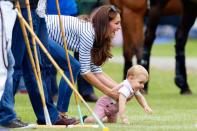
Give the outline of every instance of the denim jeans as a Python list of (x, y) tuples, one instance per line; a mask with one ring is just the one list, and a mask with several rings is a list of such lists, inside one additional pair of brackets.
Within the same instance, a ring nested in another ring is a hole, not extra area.
[(13, 9), (13, 4), (9, 1), (0, 1), (0, 50), (1, 48), (0, 55), (0, 125), (6, 124), (10, 121), (16, 118), (16, 114), (14, 110), (13, 93), (13, 80), (12, 76), (13, 72), (14, 60), (11, 50), (11, 46), (12, 32), (16, 17), (16, 13)]
[(6, 124), (8, 122), (16, 118), (16, 114), (14, 110), (14, 99), (13, 99), (14, 97), (12, 91), (13, 93), (13, 80), (12, 76), (14, 71), (13, 67), (14, 65), (14, 58), (12, 54), (11, 49), (8, 53), (8, 70), (7, 79), (5, 85), (5, 89), (2, 97), (0, 103), (0, 125)]
[(58, 90), (57, 79), (56, 75), (57, 77), (57, 72), (55, 68), (56, 67), (52, 67), (50, 70), (50, 74), (51, 84), (50, 95), (53, 97), (57, 95), (58, 97)]
[[(16, 63), (15, 66), (15, 69), (13, 77), (14, 78), (14, 82), (20, 81), (20, 77), (18, 77), (19, 73), (17, 73), (17, 69), (16, 67), (20, 67), (19, 69), (21, 68), (23, 72), (25, 84), (27, 89), (30, 100), (35, 113), (37, 118), (37, 122), (40, 124), (44, 124), (45, 122), (44, 114), (42, 106), (41, 98), (39, 92), (36, 80), (33, 71), (31, 63), (26, 49), (21, 29), (19, 22), (18, 18), (17, 20), (14, 27), (13, 35), (13, 39), (12, 44), (16, 47), (12, 48), (12, 49), (15, 55), (14, 55)], [(37, 48), (40, 63), (42, 71), (42, 79), (44, 91), (45, 99), (46, 99), (46, 103), (50, 116), (52, 124), (53, 123), (55, 123), (58, 118), (58, 113), (56, 107), (55, 107), (51, 98), (48, 91), (49, 91), (50, 86), (49, 88), (46, 84), (47, 76), (46, 77), (47, 72), (46, 67), (44, 64), (48, 63), (43, 61), (46, 59), (41, 59), (40, 54), (40, 48)], [(46, 47), (47, 47), (48, 40), (48, 36), (46, 28), (46, 23), (44, 19), (38, 17), (34, 8), (30, 11), (32, 12), (32, 17), (34, 29), (35, 33), (38, 34), (41, 38), (41, 40)], [(26, 9), (22, 9), (22, 13), (25, 19), (27, 20), (27, 13)], [(31, 34), (28, 34), (29, 40), (32, 48)], [(20, 54), (16, 54), (19, 53), (20, 51)]]
[[(70, 75), (68, 67), (68, 63), (66, 59), (66, 56), (64, 48), (58, 44), (50, 38), (49, 37), (49, 42), (48, 42), (50, 50), (50, 52), (52, 56), (56, 61), (61, 68), (63, 69), (65, 74), (69, 79), (70, 81)], [(70, 98), (72, 93), (72, 89), (71, 89), (63, 78), (61, 78), (59, 86), (59, 94), (58, 98), (57, 107), (58, 111), (62, 112), (66, 112), (68, 111), (69, 101), (70, 103)], [(74, 79), (75, 82), (80, 70), (80, 65), (78, 61), (69, 54), (69, 57), (71, 66)]]
[[(92, 94), (93, 92), (94, 94), (94, 90), (91, 84), (89, 84), (80, 74), (77, 79), (77, 84), (79, 93), (83, 96)], [(74, 56), (78, 61), (79, 59), (79, 54), (80, 53), (76, 52), (75, 51)]]

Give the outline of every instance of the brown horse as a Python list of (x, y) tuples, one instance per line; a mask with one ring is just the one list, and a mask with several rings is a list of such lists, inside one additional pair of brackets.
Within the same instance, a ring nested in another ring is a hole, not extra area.
[[(185, 66), (185, 53), (184, 49), (189, 31), (195, 20), (197, 13), (197, 5), (195, 4), (196, 0), (150, 0), (150, 9), (148, 15), (148, 20), (149, 18), (147, 29), (145, 35), (144, 47), (142, 56), (143, 30), (143, 19), (145, 15), (147, 7), (147, 0), (138, 0), (137, 2), (134, 0), (111, 0), (111, 3), (119, 7), (122, 11), (124, 45), (123, 51), (125, 60), (124, 75), (125, 77), (127, 69), (132, 65), (131, 59), (134, 54), (137, 56), (137, 61), (139, 64), (142, 57), (141, 64), (149, 71), (149, 63), (151, 48), (153, 44), (155, 37), (155, 33), (160, 17), (164, 15), (171, 15), (182, 14), (182, 19), (178, 28), (177, 29), (175, 37), (176, 37), (176, 43), (175, 47), (176, 53), (176, 73), (175, 82), (177, 86), (181, 89), (181, 94), (192, 94), (187, 83), (187, 78)], [(147, 91), (148, 87), (146, 84), (145, 91)], [(140, 21), (139, 23), (131, 22), (133, 21)], [(133, 33), (130, 32), (135, 32)]]
[[(143, 48), (144, 38), (144, 30), (143, 32), (144, 26), (144, 18), (147, 13), (148, 9), (148, 1), (146, 0), (137, 0), (139, 1), (133, 0), (110, 0), (110, 3), (115, 5), (121, 10), (122, 24), (123, 38), (124, 42), (123, 47), (124, 65), (124, 78), (125, 78), (127, 71), (132, 65), (132, 59), (134, 55), (136, 56), (138, 65), (141, 61)], [(173, 0), (165, 7), (164, 11), (164, 15), (167, 15), (176, 14), (180, 13), (181, 7), (179, 0)], [(176, 6), (178, 7), (174, 8), (174, 4), (178, 5)], [(171, 10), (170, 12), (168, 11)]]

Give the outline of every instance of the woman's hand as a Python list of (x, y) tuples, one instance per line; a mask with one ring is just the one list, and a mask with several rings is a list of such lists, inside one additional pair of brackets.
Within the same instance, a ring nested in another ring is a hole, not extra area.
[(117, 101), (118, 101), (119, 97), (119, 94), (117, 90), (112, 90), (114, 91), (110, 90), (107, 94), (107, 96), (111, 97), (112, 98)]

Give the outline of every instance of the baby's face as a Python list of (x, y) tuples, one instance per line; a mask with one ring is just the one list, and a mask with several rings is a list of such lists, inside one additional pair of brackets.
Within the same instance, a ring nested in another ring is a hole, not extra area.
[(133, 76), (129, 76), (128, 78), (131, 83), (132, 87), (134, 91), (139, 90), (144, 88), (144, 84), (146, 83), (148, 79), (146, 75), (144, 74), (140, 74)]

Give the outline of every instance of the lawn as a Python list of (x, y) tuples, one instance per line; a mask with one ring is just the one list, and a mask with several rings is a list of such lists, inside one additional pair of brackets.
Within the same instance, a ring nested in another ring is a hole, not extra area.
[[(144, 131), (148, 130), (151, 131), (167, 131), (165, 130), (175, 131), (173, 130), (180, 131), (197, 130), (196, 123), (197, 125), (197, 84), (196, 80), (197, 76), (197, 71), (188, 74), (188, 81), (192, 91), (193, 91), (193, 95), (189, 96), (185, 96), (179, 95), (179, 89), (175, 85), (173, 80), (174, 78), (174, 71), (168, 71), (160, 70), (156, 68), (150, 68), (150, 73), (149, 94), (145, 96), (148, 102), (154, 111), (153, 115), (148, 115), (144, 113), (142, 109), (138, 104), (134, 98), (127, 104), (127, 114), (130, 121), (130, 125), (126, 125), (118, 123), (114, 124), (104, 124), (112, 131), (137, 131), (135, 130)], [(27, 95), (16, 94), (16, 100), (15, 109), (17, 113), (24, 121), (31, 122), (35, 123), (36, 119), (34, 115), (33, 111), (28, 99)], [(109, 62), (102, 68), (108, 74), (115, 80), (119, 82), (122, 80), (122, 75), (123, 65), (115, 63)], [(152, 54), (155, 56), (174, 56), (174, 48), (173, 44), (166, 44), (164, 45), (154, 45)], [(187, 57), (197, 57), (197, 46), (194, 44), (197, 42), (192, 40), (186, 47)], [(71, 131), (100, 131), (103, 129), (79, 128), (75, 128), (73, 129), (37, 129), (34, 131), (51, 131), (55, 130), (60, 131), (66, 130)], [(78, 117), (77, 108), (74, 102), (74, 97), (72, 97), (71, 104), (69, 110), (69, 116), (74, 116)], [(121, 48), (116, 48), (112, 51), (115, 56), (121, 54)], [(83, 105), (81, 104), (82, 113), (89, 115), (89, 113)], [(97, 89), (96, 91), (97, 95), (99, 96), (103, 95)], [(87, 103), (92, 107), (94, 107), (95, 103)]]

